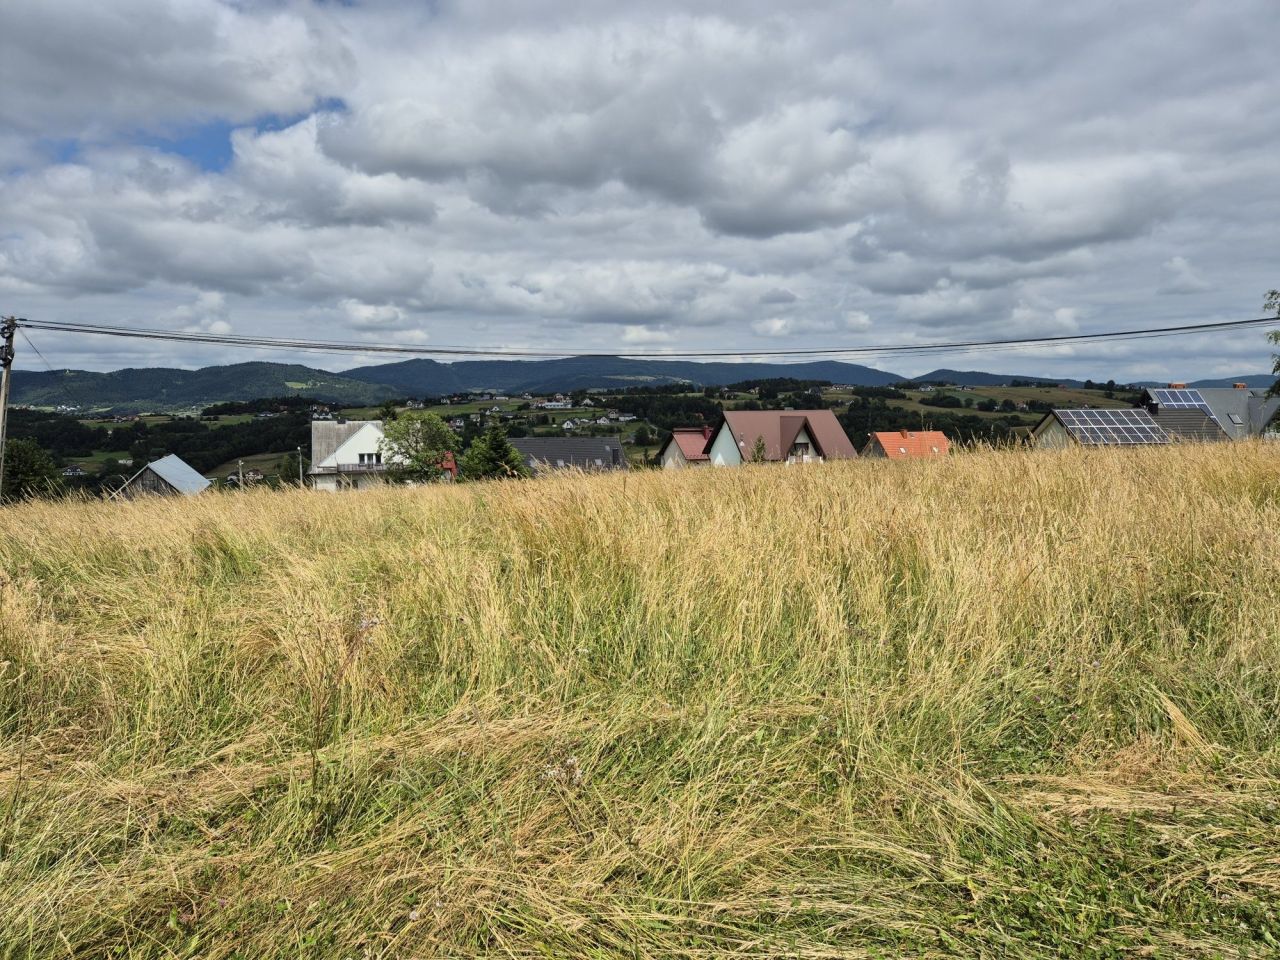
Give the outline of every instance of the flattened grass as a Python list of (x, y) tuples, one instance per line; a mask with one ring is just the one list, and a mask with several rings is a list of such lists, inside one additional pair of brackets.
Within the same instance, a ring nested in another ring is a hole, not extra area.
[(1260, 444), (1150, 451), (968, 454), (940, 463), (860, 463), (592, 477), (349, 495), (256, 491), (179, 501), (21, 505), (0, 515), (0, 957), (243, 957), (1266, 956), (1280, 947), (1280, 450)]

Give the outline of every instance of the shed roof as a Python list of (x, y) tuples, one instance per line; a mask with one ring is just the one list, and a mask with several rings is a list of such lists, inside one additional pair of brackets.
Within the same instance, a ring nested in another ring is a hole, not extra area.
[(1076, 409), (1053, 409), (1032, 430), (1032, 438), (1040, 436), (1051, 422), (1058, 421), (1074, 441), (1086, 446), (1121, 446), (1167, 444), (1171, 442), (1168, 435), (1145, 409), (1108, 409), (1080, 408)]
[(144, 470), (149, 469), (180, 493), (190, 495), (199, 493), (210, 486), (210, 482), (177, 455), (171, 454), (147, 465)]
[(723, 422), (718, 430), (729, 429), (743, 452), (743, 459), (748, 458), (757, 438), (763, 438), (765, 446), (765, 459), (771, 461), (783, 460), (801, 429), (805, 429), (823, 457), (827, 459), (857, 458), (857, 452), (832, 411), (824, 410), (753, 411), (725, 411)]
[(917, 431), (902, 430), (872, 433), (871, 444), (878, 444), (889, 459), (924, 458), (947, 455), (949, 451), (949, 441), (942, 431)]

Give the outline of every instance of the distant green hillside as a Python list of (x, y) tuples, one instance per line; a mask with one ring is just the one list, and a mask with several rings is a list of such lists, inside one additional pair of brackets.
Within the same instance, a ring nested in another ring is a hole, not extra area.
[(642, 359), (608, 356), (587, 356), (532, 361), (510, 360), (463, 361), (446, 364), (424, 358), (345, 370), (343, 376), (391, 385), (410, 395), (440, 395), (461, 391), (484, 389), (539, 393), (591, 388), (614, 388), (687, 381), (703, 386), (728, 384), (745, 380), (785, 377), (820, 380), (866, 386), (887, 385), (904, 379), (901, 375), (851, 363), (826, 361), (793, 364), (760, 362), (706, 362)]
[(189, 370), (170, 368), (129, 368), (105, 373), (71, 370), (49, 371), (16, 371), (12, 388), (13, 403), (37, 406), (73, 405), (88, 410), (113, 409), (124, 411), (177, 410), (228, 400), (247, 400), (265, 397), (298, 395), (356, 405), (377, 403), (404, 393), (390, 386), (371, 383), (301, 365), (251, 362)]

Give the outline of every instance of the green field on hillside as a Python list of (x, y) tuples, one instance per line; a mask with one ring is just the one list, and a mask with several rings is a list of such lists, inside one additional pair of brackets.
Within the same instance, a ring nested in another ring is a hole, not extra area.
[(862, 462), (629, 473), (332, 494), (262, 490), (132, 502), (31, 502), (0, 510), (0, 957), (252, 958), (553, 957), (1268, 957), (1280, 947), (1280, 451), (1265, 442), (1141, 450), (972, 452), (933, 462)]

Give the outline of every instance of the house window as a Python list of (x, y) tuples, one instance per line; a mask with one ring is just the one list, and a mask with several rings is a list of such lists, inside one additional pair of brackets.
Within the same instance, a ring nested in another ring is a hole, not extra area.
[(794, 443), (791, 452), (791, 456), (803, 458), (809, 456), (810, 446), (808, 443)]

